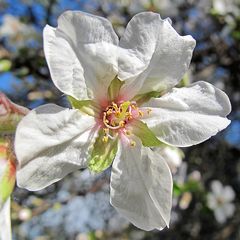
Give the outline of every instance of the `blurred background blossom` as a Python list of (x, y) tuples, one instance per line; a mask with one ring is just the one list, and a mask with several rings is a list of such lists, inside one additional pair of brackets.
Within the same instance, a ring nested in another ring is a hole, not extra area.
[(211, 182), (211, 192), (207, 194), (207, 199), (208, 207), (214, 211), (214, 215), (217, 221), (222, 224), (226, 222), (227, 218), (229, 218), (233, 216), (235, 210), (235, 206), (233, 202), (235, 198), (235, 193), (231, 186), (223, 186), (221, 182), (217, 180), (215, 180)]
[[(162, 231), (144, 232), (134, 227), (116, 212), (109, 203), (109, 170), (99, 175), (91, 175), (88, 170), (75, 172), (63, 180), (50, 186), (46, 189), (36, 192), (30, 192), (16, 187), (12, 197), (12, 221), (13, 239), (19, 240), (26, 239), (57, 239), (61, 240), (68, 239), (80, 240), (87, 239), (167, 239), (192, 239), (211, 239), (216, 240), (227, 239), (240, 240), (240, 90), (240, 0), (189, 0), (185, 1), (179, 0), (78, 0), (0, 0), (0, 91), (5, 93), (14, 102), (31, 109), (46, 103), (55, 103), (62, 106), (68, 106), (66, 99), (52, 84), (44, 56), (42, 44), (42, 29), (47, 24), (57, 26), (57, 18), (64, 10), (80, 10), (106, 17), (112, 22), (118, 35), (122, 35), (126, 25), (133, 15), (142, 11), (150, 11), (159, 12), (163, 18), (170, 17), (174, 27), (182, 35), (191, 34), (197, 42), (189, 72), (178, 86), (184, 86), (196, 81), (202, 80), (207, 81), (224, 90), (230, 98), (233, 109), (230, 117), (232, 121), (231, 125), (223, 132), (203, 143), (186, 149), (178, 149), (167, 146), (157, 150), (161, 152), (167, 161), (172, 171), (174, 180), (174, 188), (173, 207), (170, 228)], [(1, 104), (0, 111), (4, 111)]]

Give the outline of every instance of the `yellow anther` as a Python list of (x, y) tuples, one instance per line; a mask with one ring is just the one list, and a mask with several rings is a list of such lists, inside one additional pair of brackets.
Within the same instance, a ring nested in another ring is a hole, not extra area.
[(138, 113), (140, 117), (143, 117), (144, 115), (142, 111), (140, 110), (138, 110)]
[(126, 132), (126, 135), (130, 136), (132, 133), (130, 130), (126, 130), (125, 134)]
[(119, 124), (120, 127), (124, 127), (125, 126), (125, 122), (124, 121), (120, 121)]
[(119, 111), (119, 109), (116, 103), (112, 102), (112, 105), (115, 111)]
[(132, 104), (131, 107), (136, 110), (138, 108), (136, 106)]
[(130, 146), (133, 147), (137, 146), (136, 145), (136, 142), (132, 140), (130, 142)]
[(128, 112), (126, 115), (126, 118), (129, 120), (133, 119), (132, 114)]
[(113, 110), (112, 109), (108, 109), (107, 112), (107, 114), (108, 116), (112, 114), (113, 112)]
[(126, 117), (132, 117), (132, 113), (128, 112), (126, 112)]
[(147, 108), (147, 114), (149, 115), (152, 111), (153, 110), (149, 108), (148, 110)]
[(109, 129), (108, 128), (104, 128), (103, 131), (105, 135), (109, 133)]
[(102, 141), (105, 143), (109, 142), (108, 141), (108, 136), (106, 134), (104, 137), (103, 135)]
[(121, 104), (120, 103), (119, 110), (121, 113), (122, 111), (123, 105)]

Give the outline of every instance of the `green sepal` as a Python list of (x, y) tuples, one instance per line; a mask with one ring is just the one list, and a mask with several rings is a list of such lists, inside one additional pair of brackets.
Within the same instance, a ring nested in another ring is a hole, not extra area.
[(67, 96), (67, 98), (71, 105), (74, 109), (77, 109), (91, 116), (95, 116), (98, 112), (99, 110), (95, 102), (91, 100), (78, 100), (71, 96)]
[(118, 78), (114, 78), (111, 83), (108, 89), (108, 95), (109, 101), (112, 101), (116, 99), (119, 94), (120, 89), (124, 83), (124, 81), (120, 81)]
[(148, 147), (154, 147), (162, 145), (166, 145), (160, 141), (155, 135), (148, 127), (147, 124), (146, 124), (139, 120), (134, 120), (131, 124), (132, 129), (132, 133), (138, 137), (141, 141), (143, 145), (143, 146)]
[(184, 87), (189, 86), (190, 82), (190, 79), (188, 71), (187, 74), (186, 72), (181, 80), (175, 87), (181, 88)]
[(88, 163), (88, 167), (90, 171), (97, 173), (101, 172), (108, 168), (112, 163), (116, 155), (118, 148), (118, 141), (117, 139), (111, 140), (113, 139), (109, 139), (108, 142), (103, 142), (104, 133), (102, 128), (101, 130), (99, 130), (98, 136), (96, 139), (92, 150), (90, 159)]
[(153, 92), (150, 92), (143, 94), (136, 95), (132, 100), (133, 102), (134, 100), (137, 104), (139, 106), (146, 102), (147, 102), (152, 98), (156, 98), (161, 96), (162, 95), (161, 93), (156, 91), (151, 91)]

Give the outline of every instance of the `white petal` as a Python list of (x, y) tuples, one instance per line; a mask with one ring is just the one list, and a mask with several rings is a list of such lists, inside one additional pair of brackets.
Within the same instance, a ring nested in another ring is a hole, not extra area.
[(11, 224), (10, 209), (10, 205), (11, 203), (10, 196), (5, 203), (2, 209), (0, 209), (0, 240), (8, 240), (12, 239), (11, 228)]
[[(151, 100), (144, 105), (152, 109), (152, 112), (143, 119), (151, 130), (158, 136), (160, 140), (174, 146), (185, 147), (200, 143), (206, 140), (228, 126), (230, 122), (226, 117), (231, 110), (231, 104), (226, 94), (212, 85), (206, 82), (198, 82), (187, 87), (179, 88), (180, 89), (175, 88), (170, 92), (160, 98)], [(145, 111), (144, 107), (142, 110)]]
[(111, 81), (115, 77), (117, 70), (117, 52), (118, 38), (114, 31), (110, 22), (106, 19), (78, 11), (67, 11), (58, 18), (58, 26), (56, 29), (49, 26), (46, 26), (44, 30), (44, 50), (52, 78), (54, 83), (61, 91), (78, 99), (87, 99), (89, 95), (95, 95), (101, 93), (100, 97), (104, 96)]
[(221, 182), (217, 180), (213, 180), (211, 183), (211, 187), (212, 191), (216, 197), (220, 197), (221, 199), (224, 198), (223, 193), (223, 186)]
[(235, 198), (235, 193), (232, 188), (231, 186), (225, 186), (223, 190), (223, 196), (225, 200), (225, 201), (230, 202), (234, 200)]
[(120, 151), (113, 164), (111, 178), (111, 204), (123, 215), (136, 226), (147, 231), (154, 229), (163, 229), (164, 227), (169, 225), (170, 217), (170, 213), (172, 202), (172, 177), (169, 169), (167, 165), (160, 155), (157, 154), (148, 148), (142, 148), (137, 145), (136, 147), (132, 147), (128, 149), (121, 147)]
[(190, 36), (180, 36), (172, 27), (169, 19), (162, 20), (159, 14), (150, 12), (144, 12), (134, 16), (128, 24), (125, 32), (120, 41), (120, 47), (123, 49), (119, 57), (119, 78), (122, 80), (128, 80), (126, 84), (123, 86), (122, 93), (128, 95), (129, 99), (138, 93), (144, 93), (152, 91), (160, 91), (168, 89), (176, 85), (181, 79), (189, 66), (192, 55), (193, 48), (195, 47), (195, 40)]
[(86, 160), (88, 152), (88, 149), (94, 136), (94, 129), (95, 119), (87, 115), (83, 115), (77, 110), (66, 109), (53, 104), (49, 104), (40, 107), (32, 111), (25, 117), (23, 119), (18, 126), (15, 139), (15, 150), (17, 158), (19, 162), (19, 168), (17, 172), (17, 182), (18, 186), (34, 191), (39, 190), (59, 180), (69, 173), (73, 171), (86, 166)]
[(222, 223), (226, 222), (227, 217), (226, 216), (223, 208), (221, 207), (219, 207), (214, 210), (214, 215), (217, 221), (218, 222), (222, 224)]
[(235, 205), (231, 203), (225, 203), (223, 206), (224, 211), (226, 216), (228, 217), (232, 217), (234, 213), (235, 209)]
[(216, 197), (213, 193), (208, 193), (207, 196), (207, 203), (209, 208), (212, 209), (216, 209), (218, 207), (218, 203)]

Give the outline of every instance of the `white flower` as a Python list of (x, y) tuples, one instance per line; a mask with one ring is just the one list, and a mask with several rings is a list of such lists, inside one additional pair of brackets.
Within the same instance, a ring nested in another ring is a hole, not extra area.
[[(168, 166), (163, 158), (149, 148), (161, 145), (161, 142), (175, 146), (189, 146), (202, 142), (226, 127), (231, 122), (226, 118), (231, 108), (229, 100), (225, 93), (208, 83), (201, 82), (179, 89), (174, 87), (181, 79), (188, 68), (196, 41), (190, 36), (181, 36), (173, 29), (169, 20), (162, 20), (159, 14), (148, 12), (137, 14), (128, 24), (123, 37), (119, 40), (112, 27), (110, 22), (104, 18), (77, 11), (68, 11), (59, 16), (57, 29), (46, 25), (44, 32), (44, 49), (52, 78), (57, 88), (67, 95), (75, 109), (67, 109), (51, 104), (45, 105), (31, 111), (18, 126), (15, 141), (15, 150), (20, 165), (17, 174), (17, 181), (19, 186), (32, 190), (39, 190), (59, 180), (72, 171), (88, 166), (92, 171), (99, 172), (112, 165), (110, 189), (110, 200), (112, 205), (135, 225), (145, 230), (162, 229), (169, 224), (170, 217), (172, 186), (172, 178)], [(150, 98), (159, 95), (164, 95), (159, 98)]]
[(211, 188), (212, 192), (207, 194), (207, 201), (209, 208), (213, 210), (214, 211), (214, 215), (216, 219), (219, 223), (223, 223), (226, 222), (227, 218), (232, 217), (234, 213), (235, 209), (235, 205), (231, 202), (235, 199), (235, 193), (232, 188), (231, 186), (223, 186), (221, 182), (216, 180), (215, 180), (211, 182)]

